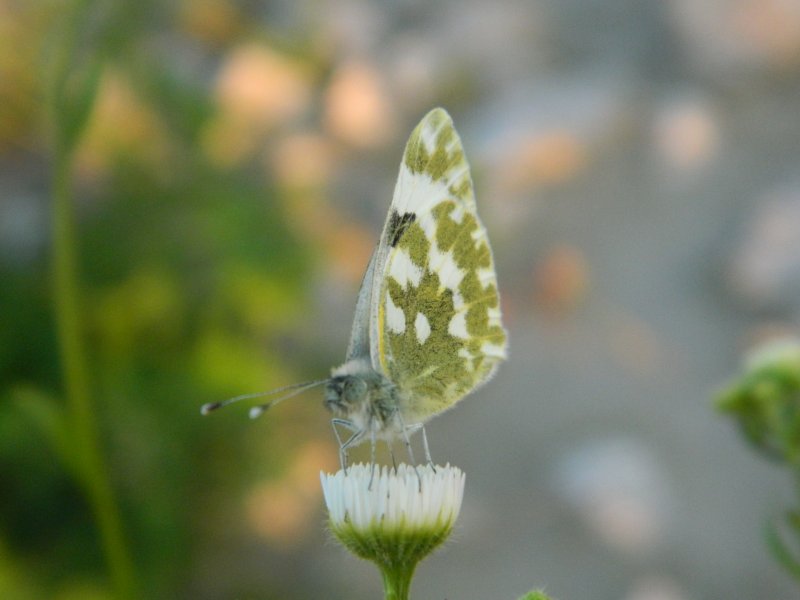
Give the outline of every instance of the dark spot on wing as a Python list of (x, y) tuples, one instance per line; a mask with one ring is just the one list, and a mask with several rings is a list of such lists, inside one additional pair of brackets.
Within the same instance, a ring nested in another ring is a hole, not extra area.
[(416, 215), (413, 213), (405, 213), (401, 216), (397, 211), (393, 210), (391, 214), (387, 233), (388, 237), (388, 241), (391, 247), (395, 247), (409, 226), (415, 221)]

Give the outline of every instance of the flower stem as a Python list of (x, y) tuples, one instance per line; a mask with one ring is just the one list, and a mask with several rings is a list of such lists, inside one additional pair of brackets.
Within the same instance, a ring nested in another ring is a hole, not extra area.
[(381, 565), (381, 569), (383, 581), (385, 600), (408, 600), (411, 583), (416, 565), (393, 567), (386, 565)]
[(85, 493), (97, 524), (101, 545), (116, 598), (126, 600), (137, 596), (133, 563), (123, 532), (122, 521), (105, 460), (90, 390), (88, 362), (84, 339), (72, 183), (72, 170), (76, 149), (84, 132), (96, 98), (102, 63), (100, 47), (96, 40), (103, 37), (86, 23), (95, 22), (89, 15), (95, 4), (89, 0), (74, 0), (65, 4), (63, 13), (54, 24), (52, 54), (49, 68), (45, 72), (48, 95), (47, 101), (53, 128), (52, 225), (52, 276), (56, 333), (68, 414), (69, 436), (76, 476)]
[(86, 354), (83, 342), (82, 331), (71, 184), (72, 152), (56, 145), (53, 186), (52, 225), (53, 244), (52, 249), (53, 287), (57, 335), (62, 365), (62, 370), (79, 478), (87, 496), (97, 522), (103, 549), (117, 598), (127, 599), (135, 597), (132, 561), (125, 542), (119, 513), (105, 462), (103, 458), (89, 388)]

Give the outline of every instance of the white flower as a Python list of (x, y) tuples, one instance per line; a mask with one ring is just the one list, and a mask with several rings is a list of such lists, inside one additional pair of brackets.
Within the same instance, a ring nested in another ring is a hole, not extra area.
[(436, 467), (429, 465), (414, 467), (402, 463), (396, 470), (384, 467), (356, 464), (334, 474), (321, 473), (322, 486), (332, 526), (348, 525), (361, 530), (377, 527), (387, 529), (407, 528), (412, 529), (449, 527), (454, 523), (460, 511), (464, 491), (465, 475), (459, 468), (448, 465)]
[(384, 574), (384, 585), (392, 584), (394, 589), (407, 591), (416, 564), (448, 538), (459, 513), (463, 496), (465, 476), (461, 470), (450, 465), (434, 467), (430, 465), (414, 467), (403, 464), (396, 469), (356, 464), (334, 474), (321, 473), (322, 486), (329, 513), (329, 522), (332, 533), (350, 550), (360, 557), (376, 562)]

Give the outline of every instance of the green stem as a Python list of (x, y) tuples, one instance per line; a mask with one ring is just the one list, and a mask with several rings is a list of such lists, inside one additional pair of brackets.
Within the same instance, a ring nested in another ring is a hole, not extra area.
[(71, 152), (65, 152), (57, 145), (53, 186), (53, 212), (52, 216), (53, 238), (53, 277), (57, 334), (62, 366), (62, 371), (80, 477), (98, 525), (103, 549), (117, 597), (124, 599), (135, 597), (132, 561), (123, 536), (121, 520), (104, 460), (101, 451), (97, 426), (90, 396), (86, 355), (83, 343), (77, 269), (74, 219), (72, 210), (71, 169)]
[(408, 566), (392, 567), (381, 565), (381, 569), (383, 581), (385, 600), (408, 600), (411, 583), (415, 569), (415, 565)]

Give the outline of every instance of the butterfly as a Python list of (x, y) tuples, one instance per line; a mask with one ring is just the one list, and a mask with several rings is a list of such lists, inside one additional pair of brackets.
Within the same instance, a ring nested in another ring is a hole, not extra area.
[[(432, 463), (424, 430), (426, 421), (450, 408), (492, 377), (507, 354), (507, 335), (502, 323), (495, 269), (486, 231), (478, 217), (469, 168), (460, 139), (447, 112), (436, 107), (421, 120), (407, 141), (391, 206), (378, 244), (368, 264), (357, 298), (355, 316), (344, 364), (333, 369), (329, 378), (289, 386), (263, 394), (250, 394), (202, 406), (203, 414), (239, 400), (288, 391), (285, 396), (250, 409), (253, 419), (277, 403), (313, 387), (324, 384), (324, 405), (331, 411), (343, 469), (347, 463), (347, 450), (369, 439), (374, 453), (376, 440), (404, 440), (412, 458), (409, 434), (422, 429), (427, 461)], [(338, 426), (350, 431), (350, 436), (342, 441)]]

